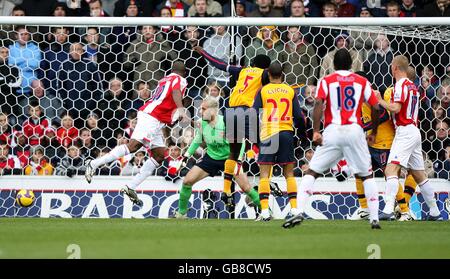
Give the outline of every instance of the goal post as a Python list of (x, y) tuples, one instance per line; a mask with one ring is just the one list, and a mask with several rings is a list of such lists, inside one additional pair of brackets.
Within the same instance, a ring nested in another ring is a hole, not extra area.
[[(448, 219), (450, 186), (448, 129), (450, 124), (450, 18), (260, 18), (238, 17), (185, 18), (73, 17), (0, 17), (0, 103), (0, 142), (5, 153), (0, 158), (0, 217), (32, 216), (45, 217), (59, 216), (64, 217), (144, 217), (167, 218), (177, 206), (178, 191), (185, 173), (206, 153), (201, 147), (180, 171), (174, 170), (178, 156), (184, 153), (195, 135), (195, 127), (175, 125), (164, 129), (164, 137), (170, 149), (164, 164), (137, 190), (145, 203), (142, 209), (135, 208), (117, 192), (123, 183), (138, 172), (143, 160), (149, 159), (145, 153), (126, 157), (101, 169), (91, 186), (83, 180), (83, 160), (96, 157), (129, 140), (134, 128), (137, 108), (150, 98), (158, 80), (169, 72), (172, 61), (181, 59), (187, 67), (188, 88), (183, 101), (193, 120), (199, 120), (199, 105), (208, 94), (217, 97), (223, 110), (235, 81), (229, 74), (216, 69), (191, 49), (198, 44), (210, 54), (226, 62), (247, 66), (255, 55), (265, 54), (282, 64), (285, 81), (298, 95), (311, 133), (313, 93), (320, 78), (333, 71), (333, 52), (342, 46), (349, 49), (353, 59), (352, 71), (364, 72), (377, 90), (384, 92), (394, 84), (389, 65), (394, 55), (405, 54), (416, 71), (415, 82), (421, 93), (422, 98), (419, 116), (427, 174), (437, 186), (438, 203), (444, 217)], [(346, 170), (338, 165), (318, 180), (319, 188), (307, 205), (314, 218), (345, 219), (355, 211), (358, 205), (352, 173), (345, 173), (345, 182), (336, 180)], [(208, 202), (212, 203), (220, 219), (229, 217), (219, 196), (204, 198), (207, 188), (218, 194), (224, 178), (217, 176), (195, 185), (189, 217), (202, 218)], [(295, 172), (298, 185), (314, 151), (311, 140), (305, 139), (295, 146), (296, 165)], [(257, 186), (259, 171), (256, 161), (258, 149), (253, 146), (244, 156), (244, 167), (252, 184)], [(16, 190), (23, 189), (35, 190), (36, 202), (30, 208), (21, 208), (14, 201)], [(289, 204), (286, 196), (271, 197), (270, 202), (276, 218), (285, 218)], [(236, 218), (254, 217), (254, 212), (244, 201), (245, 196), (239, 190), (236, 194)], [(413, 203), (417, 217), (429, 210), (419, 194)], [(282, 190), (286, 190), (279, 167), (275, 167), (273, 173)], [(379, 168), (376, 173), (380, 194), (384, 192), (384, 184)]]

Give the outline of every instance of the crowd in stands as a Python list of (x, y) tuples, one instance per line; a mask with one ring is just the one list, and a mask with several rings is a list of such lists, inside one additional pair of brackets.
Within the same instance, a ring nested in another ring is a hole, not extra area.
[[(193, 48), (200, 45), (210, 54), (224, 61), (247, 66), (255, 55), (266, 54), (273, 60), (282, 63), (286, 82), (296, 90), (310, 127), (313, 96), (318, 79), (333, 72), (333, 56), (339, 48), (348, 48), (353, 58), (352, 71), (364, 71), (375, 88), (383, 92), (394, 83), (389, 67), (395, 54), (406, 54), (417, 71), (416, 83), (421, 93), (421, 107), (419, 116), (429, 177), (449, 179), (450, 173), (450, 77), (449, 38), (441, 40), (421, 39), (389, 33), (379, 33), (354, 27), (348, 29), (299, 26), (282, 27), (270, 26), (228, 28), (224, 26), (139, 26), (87, 27), (1, 25), (0, 31), (0, 174), (51, 175), (73, 176), (84, 174), (84, 160), (105, 154), (117, 144), (127, 143), (136, 124), (137, 109), (150, 99), (159, 79), (169, 72), (172, 60), (181, 59), (186, 64), (188, 87), (183, 103), (197, 121), (199, 102), (206, 96), (213, 96), (218, 99), (223, 110), (234, 82), (228, 73), (213, 68)], [(108, 17), (207, 17), (230, 16), (232, 7), (227, 0), (169, 0), (157, 1), (135, 0), (1, 0), (0, 5), (0, 16)], [(330, 1), (286, 0), (234, 0), (235, 15), (243, 17), (391, 17), (450, 16), (450, 0), (397, 1), (373, 0), (334, 0)], [(166, 161), (155, 173), (173, 181), (184, 175), (195, 162), (195, 158), (179, 170), (182, 155), (194, 136), (194, 128), (182, 129), (176, 126), (165, 130), (168, 148)], [(135, 175), (149, 155), (143, 150), (97, 170), (101, 175)], [(309, 139), (303, 139), (296, 150), (298, 164), (295, 170), (297, 176), (301, 176), (314, 152)], [(259, 172), (255, 160), (259, 149), (255, 145), (247, 152), (245, 167), (253, 174)], [(204, 153), (198, 150), (197, 159)], [(274, 175), (279, 174), (279, 169), (275, 169)]]

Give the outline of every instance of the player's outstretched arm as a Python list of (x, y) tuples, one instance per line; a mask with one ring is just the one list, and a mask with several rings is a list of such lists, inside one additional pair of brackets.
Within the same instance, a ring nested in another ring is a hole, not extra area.
[(222, 60), (218, 59), (218, 58), (211, 55), (207, 52), (201, 47), (197, 46), (192, 49), (204, 57), (211, 65), (220, 70), (228, 72), (234, 76), (237, 79), (241, 70), (242, 70), (242, 67), (233, 65), (231, 65)]

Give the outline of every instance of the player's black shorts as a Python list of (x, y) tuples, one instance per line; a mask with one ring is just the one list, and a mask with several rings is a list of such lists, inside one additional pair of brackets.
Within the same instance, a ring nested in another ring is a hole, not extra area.
[(197, 166), (206, 172), (211, 176), (213, 177), (222, 174), (220, 173), (224, 171), (225, 160), (215, 160), (211, 158), (208, 154), (205, 154), (201, 161), (196, 164), (196, 166)]
[(237, 107), (226, 108), (224, 115), (226, 130), (226, 139), (231, 143), (239, 143), (243, 142), (243, 139), (247, 139), (253, 143), (258, 143), (258, 119), (256, 110), (252, 108), (244, 106), (239, 106)]
[(274, 135), (268, 139), (260, 142), (259, 146), (260, 150), (258, 157), (258, 164), (275, 164), (284, 165), (296, 162), (295, 161), (294, 152), (294, 133), (291, 131), (282, 131)]
[(375, 171), (379, 169), (384, 170), (387, 164), (388, 156), (389, 158), (390, 150), (388, 149), (377, 149), (369, 146), (369, 149), (371, 157), (372, 165), (372, 169)]

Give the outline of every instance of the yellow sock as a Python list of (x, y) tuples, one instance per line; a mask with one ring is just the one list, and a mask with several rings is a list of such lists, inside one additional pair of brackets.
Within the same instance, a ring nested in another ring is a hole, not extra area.
[(401, 213), (409, 212), (409, 207), (406, 201), (402, 185), (399, 182), (398, 187), (398, 191), (396, 197), (396, 199), (399, 205)]
[(287, 179), (286, 177), (287, 189), (287, 190), (289, 201), (291, 208), (297, 208), (297, 186), (296, 182), (295, 177), (288, 177)]
[(231, 194), (231, 190), (232, 180), (234, 175), (234, 171), (237, 164), (237, 162), (233, 160), (229, 160), (229, 159), (225, 161), (224, 172), (224, 193), (225, 193), (229, 195)]
[(260, 199), (261, 207), (262, 210), (267, 209), (269, 208), (269, 204), (268, 202), (270, 191), (269, 179), (267, 178), (263, 178), (261, 179), (260, 180), (258, 190)]
[(354, 181), (356, 181), (356, 187), (358, 199), (361, 209), (362, 208), (368, 209), (367, 200), (365, 196), (364, 188), (362, 179), (358, 178)]
[(411, 197), (414, 195), (417, 185), (412, 175), (408, 175), (406, 178), (405, 183), (404, 195), (405, 197), (406, 203), (409, 204)]

